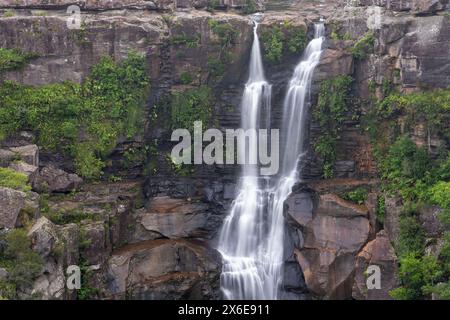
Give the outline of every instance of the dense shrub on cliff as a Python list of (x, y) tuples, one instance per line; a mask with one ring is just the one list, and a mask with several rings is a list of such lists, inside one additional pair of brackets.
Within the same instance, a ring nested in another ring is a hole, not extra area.
[(212, 43), (216, 46), (218, 50), (217, 54), (212, 53), (208, 57), (208, 67), (210, 74), (214, 80), (220, 80), (224, 74), (226, 69), (227, 64), (231, 63), (233, 59), (231, 52), (234, 45), (238, 37), (239, 37), (240, 31), (234, 28), (230, 23), (224, 22), (220, 22), (216, 20), (211, 19), (207, 22), (210, 28), (213, 36), (213, 40)]
[(23, 67), (27, 64), (30, 59), (37, 57), (37, 55), (33, 53), (25, 53), (19, 50), (15, 49), (10, 49), (0, 48), (0, 73), (13, 70), (19, 69)]
[(148, 83), (145, 68), (145, 62), (144, 58), (132, 52), (122, 63), (116, 63), (109, 57), (103, 58), (99, 64), (93, 67), (92, 72), (81, 85), (69, 82), (45, 85), (40, 87), (31, 87), (7, 81), (0, 84), (0, 139), (4, 138), (20, 129), (31, 129), (37, 133), (38, 144), (45, 149), (67, 153), (74, 157), (77, 173), (90, 180), (100, 177), (104, 166), (103, 160), (112, 150), (116, 146), (117, 140), (120, 136), (131, 137), (141, 130), (142, 126), (141, 112)]
[(275, 64), (280, 63), (284, 54), (289, 53), (294, 54), (302, 52), (306, 45), (307, 39), (305, 30), (301, 27), (292, 25), (289, 21), (285, 21), (281, 26), (273, 26), (269, 29), (264, 29), (261, 33), (261, 38), (264, 50), (264, 56), (270, 63)]
[(336, 146), (348, 109), (347, 105), (348, 101), (348, 95), (353, 78), (347, 76), (337, 76), (339, 77), (322, 82), (320, 89), (317, 105), (313, 111), (313, 119), (318, 122), (321, 128), (321, 134), (314, 143), (314, 148), (316, 152), (323, 160), (323, 174), (325, 178), (329, 178), (333, 176), (333, 164), (336, 159)]
[[(428, 299), (433, 292), (438, 298), (449, 298), (450, 257), (448, 248), (450, 248), (449, 226), (450, 196), (450, 154), (448, 147), (450, 140), (449, 122), (450, 118), (450, 89), (438, 89), (430, 91), (402, 94), (395, 92), (384, 92), (385, 98), (372, 104), (373, 109), (366, 114), (366, 129), (374, 139), (377, 159), (383, 184), (383, 189), (386, 194), (402, 196), (403, 208), (399, 223), (399, 234), (395, 247), (400, 262), (399, 277), (401, 286), (390, 293), (395, 299)], [(418, 217), (423, 207), (431, 204), (438, 205), (441, 209), (439, 217), (443, 223), (444, 241), (443, 248), (434, 256), (426, 253), (426, 236)], [(430, 145), (418, 146), (410, 137), (418, 122), (424, 123), (428, 138), (432, 135), (438, 136), (442, 144), (438, 150), (432, 151)], [(402, 120), (400, 127), (398, 120), (400, 116)]]
[(367, 32), (362, 38), (357, 41), (351, 50), (351, 52), (354, 58), (358, 59), (362, 59), (366, 58), (368, 54), (373, 53), (374, 46), (375, 42), (375, 38), (373, 32)]
[(0, 166), (0, 186), (2, 187), (6, 187), (22, 191), (27, 191), (31, 190), (31, 186), (29, 186), (28, 181), (28, 177), (24, 174), (8, 168), (1, 168)]
[(194, 121), (202, 121), (203, 125), (204, 126), (210, 122), (212, 111), (211, 107), (213, 96), (210, 88), (206, 86), (200, 86), (200, 87), (189, 89), (183, 92), (177, 92), (173, 94), (171, 104), (171, 125), (173, 129), (182, 128), (193, 130)]
[(41, 271), (43, 264), (41, 257), (31, 249), (31, 243), (24, 230), (20, 229), (16, 229), (4, 234), (0, 235), (0, 267), (6, 268), (8, 272), (8, 276), (6, 281), (0, 281), (0, 297), (11, 299), (16, 298), (17, 290), (22, 290), (30, 286), (35, 278)]

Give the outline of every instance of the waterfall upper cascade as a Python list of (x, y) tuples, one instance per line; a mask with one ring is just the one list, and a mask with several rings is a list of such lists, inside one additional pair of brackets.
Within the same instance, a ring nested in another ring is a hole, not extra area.
[[(309, 96), (312, 74), (320, 59), (324, 30), (323, 23), (315, 25), (315, 37), (308, 45), (300, 62), (296, 67), (288, 88), (283, 107), (282, 137), (285, 137), (281, 144), (290, 148), (283, 151), (280, 160), (280, 171), (277, 177), (266, 178), (259, 176), (257, 166), (244, 165), (241, 173), (237, 196), (221, 230), (218, 249), (223, 257), (223, 267), (221, 277), (221, 287), (225, 299), (279, 299), (283, 274), (284, 252), (283, 247), (284, 229), (283, 206), (295, 183), (300, 179), (299, 175), (298, 164), (304, 151), (304, 132), (306, 111), (309, 101)], [(271, 87), (265, 80), (257, 31), (258, 23), (254, 24), (254, 39), (251, 54), (249, 78), (245, 86), (241, 107), (242, 129), (258, 128), (269, 119), (262, 119), (262, 110), (270, 110)], [(246, 152), (250, 157), (258, 152), (256, 144), (238, 152)], [(270, 112), (265, 112), (266, 117), (270, 117)]]

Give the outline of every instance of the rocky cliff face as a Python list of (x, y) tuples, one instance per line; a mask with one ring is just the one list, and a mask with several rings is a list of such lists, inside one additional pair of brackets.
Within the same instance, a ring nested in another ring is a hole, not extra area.
[[(64, 1), (15, 1), (1, 0), (0, 5), (0, 47), (36, 53), (36, 57), (21, 69), (0, 73), (0, 80), (11, 80), (34, 86), (65, 81), (82, 82), (102, 56), (109, 55), (120, 61), (133, 50), (145, 56), (152, 89), (145, 107), (144, 135), (132, 137), (123, 137), (108, 158), (105, 175), (111, 177), (92, 184), (75, 174), (72, 160), (65, 155), (49, 152), (34, 144), (33, 133), (25, 130), (3, 141), (0, 151), (0, 165), (25, 174), (33, 191), (14, 190), (10, 187), (0, 187), (0, 232), (25, 227), (33, 249), (43, 260), (42, 268), (35, 276), (32, 284), (19, 292), (22, 297), (37, 295), (45, 299), (75, 299), (77, 292), (66, 289), (67, 265), (81, 265), (84, 291), (78, 298), (139, 299), (220, 299), (219, 284), (221, 265), (220, 254), (214, 249), (217, 233), (234, 197), (237, 168), (228, 166), (201, 166), (177, 168), (166, 158), (171, 148), (171, 96), (204, 86), (210, 87), (215, 98), (209, 120), (221, 129), (239, 127), (239, 101), (246, 76), (252, 29), (249, 18), (227, 8), (240, 8), (246, 1), (222, 1), (213, 13), (206, 11), (209, 1)], [(388, 292), (399, 283), (396, 277), (397, 259), (392, 244), (398, 234), (399, 200), (386, 198), (386, 215), (383, 231), (375, 213), (380, 189), (377, 167), (368, 135), (359, 129), (359, 119), (353, 118), (351, 109), (346, 116), (336, 149), (337, 157), (333, 165), (334, 179), (323, 179), (322, 158), (314, 152), (313, 143), (324, 129), (312, 118), (308, 136), (311, 146), (303, 173), (305, 180), (287, 200), (285, 215), (289, 232), (286, 236), (287, 257), (284, 285), (307, 298), (344, 299), (389, 299)], [(388, 81), (406, 93), (421, 87), (444, 88), (450, 84), (450, 19), (444, 13), (448, 8), (448, 1), (359, 1), (349, 8), (335, 1), (326, 6), (299, 1), (280, 7), (267, 0), (266, 5), (283, 11), (267, 11), (261, 23), (261, 31), (287, 23), (299, 27), (311, 38), (311, 23), (322, 17), (326, 18), (327, 39), (321, 61), (315, 73), (313, 107), (321, 82), (342, 75), (351, 75), (354, 79), (351, 89), (352, 97), (368, 100), (372, 81), (376, 87), (376, 95), (381, 96), (383, 84)], [(274, 93), (274, 125), (279, 121), (286, 82), (301, 54), (286, 54), (279, 64), (271, 64), (265, 56), (266, 73)], [(356, 59), (350, 51), (355, 42), (371, 30), (376, 34), (374, 51), (366, 59)], [(365, 283), (367, 266), (380, 265), (383, 274), (381, 291), (368, 291)], [(78, 4), (82, 10), (82, 29), (68, 29), (66, 9), (68, 4)], [(431, 207), (421, 214), (429, 237), (440, 239), (441, 234)], [(361, 186), (369, 193), (362, 203), (356, 204), (343, 198), (343, 194)], [(425, 145), (427, 137), (417, 127), (416, 141)], [(0, 268), (0, 280), (8, 277), (6, 269)], [(228, 29), (214, 29), (218, 25), (226, 25)], [(375, 15), (371, 5), (379, 5)], [(229, 56), (223, 61), (224, 47)]]

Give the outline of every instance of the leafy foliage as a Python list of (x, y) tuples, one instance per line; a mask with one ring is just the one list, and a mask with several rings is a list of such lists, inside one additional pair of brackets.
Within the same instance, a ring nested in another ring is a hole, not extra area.
[(420, 119), (425, 119), (428, 129), (432, 133), (442, 134), (450, 140), (450, 130), (447, 125), (450, 121), (450, 88), (420, 92), (417, 92), (405, 95), (396, 93), (392, 93), (377, 105), (377, 115), (383, 119), (402, 114), (406, 115), (406, 124), (410, 126)]
[(181, 46), (185, 46), (189, 48), (197, 48), (200, 43), (201, 37), (202, 36), (198, 33), (197, 32), (194, 36), (190, 36), (185, 33), (186, 32), (182, 32), (179, 34), (173, 35), (171, 39), (172, 44)]
[(418, 181), (426, 178), (429, 167), (430, 160), (426, 150), (417, 147), (411, 139), (403, 136), (398, 138), (390, 148), (387, 154), (380, 162), (381, 176), (386, 182), (386, 189), (392, 193), (399, 192), (406, 199), (415, 199), (421, 191), (418, 187)]
[(366, 199), (368, 195), (368, 190), (363, 187), (359, 187), (355, 189), (347, 192), (346, 192), (341, 195), (342, 198), (346, 200), (357, 204), (362, 205)]
[(339, 76), (333, 79), (324, 81), (321, 85), (317, 105), (313, 112), (313, 118), (321, 127), (323, 132), (314, 143), (314, 148), (316, 152), (323, 160), (323, 170), (325, 178), (330, 178), (333, 174), (332, 166), (336, 158), (336, 154), (335, 147), (337, 142), (340, 137), (339, 135), (348, 109), (347, 105), (350, 86), (353, 80), (350, 76)]
[(218, 47), (219, 45), (219, 51), (217, 55), (211, 56), (208, 59), (208, 68), (212, 77), (217, 80), (221, 78), (225, 72), (226, 65), (232, 62), (231, 48), (235, 45), (236, 41), (239, 36), (239, 31), (233, 27), (230, 23), (224, 22), (220, 22), (216, 20), (210, 19), (208, 22), (211, 31), (216, 38), (215, 42)]
[(289, 21), (285, 21), (282, 26), (274, 26), (269, 29), (262, 32), (261, 38), (264, 49), (265, 58), (271, 63), (275, 64), (280, 63), (284, 54), (288, 52), (293, 54), (302, 52), (306, 45), (307, 39), (305, 30), (299, 26), (293, 26)]
[(15, 189), (21, 191), (30, 191), (31, 187), (28, 183), (28, 177), (24, 174), (8, 168), (1, 168), (0, 166), (0, 186)]
[(256, 1), (254, 0), (246, 0), (243, 9), (243, 13), (246, 14), (252, 14), (258, 11), (258, 7)]
[(104, 57), (98, 65), (94, 66), (91, 73), (82, 85), (69, 82), (46, 85), (39, 87), (26, 86), (8, 81), (3, 82), (0, 86), (0, 138), (5, 137), (21, 129), (30, 129), (38, 133), (38, 144), (47, 150), (63, 152), (74, 156), (76, 169), (79, 174), (88, 179), (96, 179), (100, 177), (104, 166), (103, 159), (111, 152), (120, 136), (132, 137), (141, 130), (141, 111), (148, 85), (148, 79), (146, 75), (144, 58), (135, 53), (131, 53), (128, 57), (119, 64), (115, 63), (111, 57)]
[(0, 48), (0, 73), (7, 71), (16, 70), (21, 68), (25, 66), (28, 62), (30, 60), (37, 57), (37, 54), (33, 53), (25, 53), (17, 49), (10, 49)]
[(210, 88), (206, 86), (201, 86), (201, 87), (190, 89), (186, 91), (174, 93), (172, 97), (171, 108), (171, 124), (173, 129), (184, 128), (192, 130), (193, 129), (194, 121), (202, 121), (204, 125), (210, 122), (212, 111), (211, 105), (213, 97)]
[(366, 58), (368, 54), (373, 53), (375, 41), (375, 37), (373, 32), (370, 31), (365, 34), (362, 38), (357, 41), (351, 50), (351, 52), (354, 58), (358, 59), (362, 59)]
[(8, 273), (8, 278), (6, 282), (0, 283), (0, 295), (10, 299), (16, 298), (16, 290), (25, 288), (30, 286), (35, 278), (38, 276), (41, 271), (43, 264), (41, 257), (31, 249), (31, 243), (24, 229), (15, 229), (5, 234), (0, 235), (0, 266), (7, 269)]
[(376, 213), (377, 220), (382, 224), (384, 223), (385, 213), (386, 208), (385, 205), (385, 197), (382, 195), (380, 195), (377, 200)]
[(423, 255), (424, 251), (425, 243), (425, 238), (423, 230), (420, 224), (415, 216), (403, 215), (400, 218), (400, 223), (399, 227), (400, 231), (398, 240), (396, 244), (396, 250), (397, 254), (401, 257), (408, 254), (412, 253), (418, 256)]
[(77, 299), (80, 300), (91, 300), (96, 298), (99, 292), (99, 289), (94, 287), (89, 283), (89, 279), (91, 279), (93, 275), (93, 271), (89, 268), (89, 266), (86, 261), (82, 259), (81, 263), (80, 264), (81, 282), (81, 286), (80, 290), (77, 290)]
[(430, 287), (432, 287), (442, 274), (437, 261), (433, 256), (427, 256), (419, 257), (413, 253), (408, 253), (400, 260), (399, 277), (403, 285), (402, 287), (395, 289), (390, 292), (390, 295), (396, 299), (401, 300), (408, 300), (410, 299), (415, 300), (424, 298), (424, 294), (429, 291)]
[(180, 81), (181, 83), (186, 85), (192, 83), (193, 79), (193, 76), (191, 72), (186, 71), (180, 74)]
[[(439, 181), (439, 182), (432, 186), (429, 191), (430, 199), (432, 203), (436, 204), (442, 208), (442, 211), (439, 216), (441, 223), (446, 227), (450, 227), (450, 182)], [(449, 158), (450, 160), (450, 155)]]
[[(448, 233), (450, 222), (450, 187), (450, 155), (444, 143), (438, 153), (430, 153), (431, 148), (427, 146), (417, 146), (409, 136), (417, 122), (425, 122), (428, 136), (435, 134), (445, 141), (450, 140), (449, 127), (450, 89), (442, 89), (406, 94), (397, 94), (387, 82), (383, 82), (383, 91), (384, 99), (373, 103), (374, 107), (369, 115), (373, 121), (366, 121), (367, 128), (376, 144), (376, 155), (383, 183), (383, 188), (388, 194), (401, 196), (403, 203), (399, 226), (399, 236), (395, 244), (396, 252), (400, 259), (399, 275), (401, 286), (390, 293), (395, 299), (426, 299), (432, 293), (443, 299), (449, 298), (449, 281), (450, 243)], [(424, 204), (434, 204), (442, 208), (439, 217), (443, 225), (446, 236), (444, 245), (438, 258), (427, 254), (425, 248), (425, 233), (418, 218)], [(394, 127), (399, 116), (403, 118), (402, 129), (386, 130), (387, 126)]]

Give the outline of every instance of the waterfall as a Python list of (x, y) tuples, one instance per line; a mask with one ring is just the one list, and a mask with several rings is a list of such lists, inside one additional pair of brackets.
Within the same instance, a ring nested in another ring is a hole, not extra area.
[[(303, 134), (306, 110), (309, 100), (309, 92), (312, 75), (315, 67), (319, 63), (324, 28), (322, 23), (315, 26), (315, 37), (306, 48), (302, 61), (296, 66), (294, 74), (291, 78), (284, 103), (282, 130), (286, 140), (282, 143), (290, 148), (283, 151), (281, 167), (278, 178), (264, 178), (259, 175), (258, 167), (254, 165), (244, 165), (239, 180), (238, 193), (229, 214), (225, 219), (220, 234), (218, 249), (223, 256), (223, 265), (221, 277), (221, 288), (225, 299), (276, 299), (280, 297), (280, 288), (283, 276), (284, 251), (283, 247), (284, 229), (283, 206), (294, 185), (299, 180), (298, 163), (304, 148)], [(242, 129), (259, 128), (261, 121), (261, 110), (270, 110), (271, 87), (265, 80), (257, 31), (258, 23), (254, 24), (254, 38), (251, 54), (249, 78), (246, 84), (242, 99)], [(237, 152), (246, 152), (250, 157), (257, 154), (257, 146), (245, 145), (244, 149)]]

